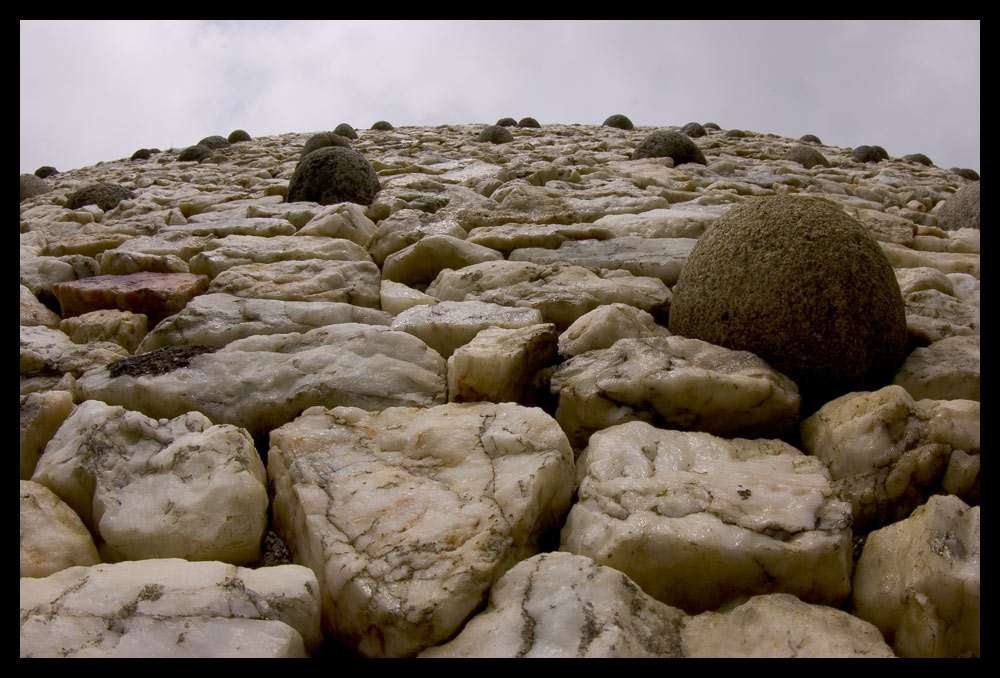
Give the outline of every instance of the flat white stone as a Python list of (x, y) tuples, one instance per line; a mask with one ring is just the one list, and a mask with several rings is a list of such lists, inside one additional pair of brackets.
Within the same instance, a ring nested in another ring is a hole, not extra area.
[(412, 244), (390, 255), (385, 259), (382, 270), (383, 278), (411, 286), (427, 286), (443, 269), (459, 269), (470, 265), (487, 261), (503, 260), (503, 256), (500, 252), (446, 234), (437, 234), (427, 236)]
[(418, 305), (433, 305), (439, 303), (437, 299), (401, 283), (383, 279), (381, 283), (380, 292), (381, 309), (385, 312), (394, 315)]
[(878, 626), (898, 655), (904, 657), (937, 657), (980, 656), (980, 570), (980, 506), (970, 507), (955, 496), (934, 496), (908, 518), (869, 534), (854, 576), (853, 613)]
[(678, 208), (656, 209), (636, 214), (610, 214), (594, 221), (592, 226), (608, 229), (617, 236), (641, 236), (647, 238), (699, 238), (704, 232), (718, 218), (718, 214), (702, 211)]
[[(513, 250), (521, 248), (538, 248), (555, 249), (568, 240), (605, 239), (615, 236), (613, 229), (600, 227), (593, 224), (551, 225), (529, 224), (506, 224), (497, 226), (473, 228), (465, 239), (471, 243), (482, 245), (507, 255)], [(621, 215), (627, 218), (636, 215)]]
[(449, 219), (425, 223), (420, 219), (427, 214), (415, 209), (403, 209), (380, 221), (376, 230), (367, 243), (367, 248), (374, 262), (381, 267), (389, 256), (422, 239), (432, 235), (445, 235), (464, 240), (467, 231), (457, 222)]
[(930, 343), (952, 336), (968, 336), (980, 334), (980, 308), (978, 304), (966, 303), (955, 297), (935, 289), (927, 289), (906, 294), (904, 298), (908, 332)]
[(573, 490), (573, 455), (556, 422), (539, 409), (510, 404), (451, 404), (428, 409), (392, 408), (372, 414), (355, 408), (309, 409), (295, 421), (270, 433), (269, 475), (274, 488), (274, 526), (290, 545), (296, 561), (309, 565), (317, 575), (323, 595), (324, 630), (328, 635), (345, 640), (366, 656), (406, 656), (450, 638), (483, 601), (490, 587), (516, 562), (537, 552), (540, 537), (563, 520)]
[(190, 220), (186, 223), (181, 225), (169, 225), (162, 228), (160, 234), (176, 233), (192, 236), (204, 236), (223, 237), (231, 235), (245, 235), (267, 237), (283, 235), (293, 235), (297, 230), (288, 220), (277, 218), (234, 218), (226, 217), (200, 221)]
[(939, 340), (927, 347), (914, 349), (906, 359), (895, 376), (892, 383), (903, 387), (916, 400), (928, 399), (941, 400), (959, 399), (980, 401), (980, 336), (954, 336)]
[(266, 237), (242, 235), (231, 235), (210, 241), (208, 249), (193, 256), (189, 262), (191, 272), (214, 278), (224, 271), (236, 266), (258, 263), (272, 263), (280, 261), (324, 260), (331, 261), (370, 261), (367, 251), (360, 245), (345, 239), (316, 236), (278, 236)]
[(266, 524), (267, 498), (265, 470), (248, 433), (231, 425), (214, 425), (203, 415), (193, 411), (168, 421), (151, 419), (141, 414), (92, 400), (81, 403), (60, 427), (36, 466), (32, 479), (50, 488), (66, 502), (99, 538), (98, 546), (105, 561), (152, 558), (179, 557), (191, 560), (219, 560), (241, 564), (257, 561)]
[(315, 575), (306, 567), (287, 565), (251, 570), (219, 562), (190, 562), (179, 559), (155, 559), (65, 569), (45, 578), (20, 578), (20, 657), (303, 657), (320, 646), (320, 599)]
[(528, 308), (515, 308), (476, 301), (444, 301), (433, 305), (418, 305), (400, 312), (391, 325), (392, 329), (409, 333), (419, 338), (446, 358), (450, 357), (455, 350), (471, 341), (481, 331), (489, 327), (498, 327), (508, 329), (520, 328), (542, 323), (541, 314), (536, 310)]
[(101, 560), (91, 536), (77, 514), (47, 487), (31, 481), (21, 479), (20, 487), (20, 577), (44, 577), (69, 567), (98, 564)]
[(626, 304), (616, 303), (599, 307), (579, 318), (559, 336), (559, 354), (572, 357), (591, 350), (609, 348), (618, 340), (624, 338), (639, 338), (651, 336), (670, 336), (670, 332), (666, 327), (657, 324), (654, 318), (647, 312)]
[(610, 270), (626, 270), (636, 276), (658, 278), (668, 285), (675, 284), (696, 240), (691, 238), (649, 238), (638, 236), (623, 236), (604, 240), (576, 240), (563, 242), (557, 249), (527, 248), (513, 250), (507, 258), (511, 261), (528, 261), (538, 264), (553, 264), (561, 262), (587, 268), (593, 271)]
[(838, 606), (850, 592), (851, 552), (850, 505), (837, 499), (823, 463), (778, 440), (721, 439), (709, 434), (658, 429), (643, 422), (630, 422), (595, 434), (577, 462), (578, 496), (562, 531), (561, 550), (589, 556), (599, 563), (624, 572), (654, 598), (692, 613), (710, 610), (741, 595), (780, 592), (791, 593), (809, 602)]
[(479, 332), (472, 341), (458, 348), (448, 359), (449, 402), (487, 401), (492, 402), (520, 402), (537, 371), (553, 362), (556, 356), (557, 334), (553, 324), (540, 324), (514, 329), (490, 327)]
[(208, 289), (208, 293), (225, 293), (240, 297), (274, 299), (285, 301), (317, 301), (350, 303), (361, 306), (377, 307), (379, 302), (380, 270), (371, 261), (335, 261), (311, 259), (302, 261), (283, 261), (261, 264), (249, 264), (232, 267), (220, 273), (211, 283)]
[(22, 326), (20, 328), (20, 372), (21, 376), (50, 375), (56, 373), (68, 373), (76, 377), (93, 368), (102, 366), (128, 356), (128, 350), (118, 344), (109, 342), (95, 342), (84, 345), (76, 344), (62, 331), (42, 326)]
[(966, 253), (932, 252), (914, 250), (894, 243), (879, 242), (882, 248), (893, 267), (898, 268), (925, 267), (935, 268), (946, 274), (958, 272), (972, 275), (976, 278), (980, 279), (980, 254)]

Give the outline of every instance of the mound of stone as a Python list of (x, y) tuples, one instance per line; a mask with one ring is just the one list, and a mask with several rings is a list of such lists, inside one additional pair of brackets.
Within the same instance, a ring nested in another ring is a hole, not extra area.
[(34, 174), (38, 177), (43, 179), (48, 177), (59, 174), (58, 170), (51, 166), (42, 166), (35, 170)]
[(328, 147), (336, 147), (351, 148), (349, 141), (345, 137), (333, 132), (321, 132), (314, 135), (307, 140), (300, 155), (300, 160), (318, 149)]
[(869, 163), (876, 163), (888, 159), (888, 154), (881, 146), (873, 146), (863, 145), (854, 148), (851, 154), (853, 159), (858, 162)]
[(230, 144), (232, 144), (240, 142), (251, 141), (252, 137), (244, 130), (238, 129), (230, 133), (227, 139)]
[(801, 145), (796, 145), (785, 154), (781, 159), (797, 162), (807, 169), (811, 168), (817, 165), (825, 167), (830, 167), (829, 161), (817, 150), (809, 146)]
[(226, 138), (218, 135), (212, 135), (200, 140), (197, 145), (205, 146), (212, 150), (216, 150), (229, 147), (231, 144)]
[(358, 139), (358, 135), (355, 129), (350, 125), (346, 123), (340, 123), (334, 128), (333, 133), (345, 138), (355, 140), (353, 139)]
[(33, 174), (20, 174), (20, 202), (49, 192), (51, 189), (43, 179)]
[(392, 131), (395, 129), (393, 125), (386, 121), (382, 120), (374, 123), (371, 127), (372, 130), (385, 131)]
[(926, 166), (931, 166), (934, 164), (929, 157), (924, 154), (920, 153), (910, 154), (903, 156), (902, 160), (909, 162), (920, 164)]
[(980, 175), (974, 170), (966, 168), (951, 168), (950, 171), (956, 174), (961, 177), (971, 181), (980, 181)]
[(947, 230), (955, 230), (963, 228), (980, 229), (980, 182), (976, 181), (966, 184), (947, 200), (944, 205), (937, 214), (938, 220), (942, 227)]
[(692, 138), (697, 138), (708, 135), (704, 126), (696, 122), (690, 122), (683, 126), (681, 130), (682, 133)]
[(631, 120), (626, 116), (622, 114), (615, 114), (610, 116), (604, 121), (602, 125), (619, 129), (628, 130), (633, 130), (634, 126)]
[(652, 133), (642, 140), (633, 152), (632, 159), (668, 157), (673, 158), (675, 166), (685, 163), (697, 163), (705, 165), (706, 161), (704, 155), (694, 142), (685, 134), (678, 132), (666, 130), (661, 130)]
[(198, 162), (212, 156), (212, 149), (206, 146), (200, 144), (187, 147), (181, 151), (177, 158), (179, 162), (195, 161)]
[(87, 185), (75, 190), (67, 196), (66, 208), (75, 210), (87, 205), (96, 205), (104, 211), (108, 211), (114, 209), (120, 201), (134, 198), (132, 192), (119, 185), (99, 182)]
[(152, 155), (150, 149), (145, 148), (141, 148), (134, 152), (130, 159), (134, 161), (137, 160), (144, 160), (149, 159)]
[(805, 143), (809, 143), (822, 144), (821, 140), (815, 135), (811, 134), (805, 134), (798, 140)]
[(498, 126), (504, 127), (508, 127), (517, 126), (517, 121), (510, 117), (506, 117), (498, 120), (496, 124)]
[(695, 246), (674, 289), (669, 326), (673, 333), (736, 349), (753, 352), (796, 382), (807, 406), (812, 402), (818, 404), (868, 383), (886, 384), (903, 360), (907, 346), (905, 307), (893, 270), (880, 247), (863, 226), (835, 205), (811, 198), (777, 196), (744, 202), (720, 217)]
[(328, 205), (347, 202), (370, 206), (380, 188), (379, 180), (370, 162), (361, 154), (349, 149), (331, 145), (311, 153), (300, 161), (290, 181), (285, 201), (289, 203), (305, 201)]
[(540, 128), (541, 126), (537, 120), (532, 117), (525, 117), (518, 121), (517, 126), (523, 128)]
[(513, 135), (503, 126), (497, 125), (493, 125), (485, 128), (481, 131), (477, 138), (481, 142), (489, 142), (494, 144), (507, 143), (513, 141)]

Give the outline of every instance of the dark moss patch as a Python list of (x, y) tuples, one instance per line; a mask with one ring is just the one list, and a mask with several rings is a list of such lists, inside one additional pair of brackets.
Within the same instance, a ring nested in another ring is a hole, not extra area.
[(149, 353), (120, 360), (109, 364), (108, 369), (111, 377), (128, 376), (136, 377), (162, 375), (187, 366), (194, 357), (202, 354), (214, 352), (218, 348), (201, 345), (189, 345), (187, 346), (170, 346), (155, 350)]

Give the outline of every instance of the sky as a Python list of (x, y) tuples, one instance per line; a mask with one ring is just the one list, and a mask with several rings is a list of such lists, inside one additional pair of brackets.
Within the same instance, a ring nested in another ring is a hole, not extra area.
[(504, 117), (534, 117), (542, 124), (601, 124), (610, 114), (623, 113), (638, 126), (683, 125), (692, 121), (797, 138), (809, 132), (832, 146), (881, 145), (894, 157), (923, 152), (938, 166), (980, 169), (980, 21), (135, 21), (20, 21), (20, 171), (27, 174), (46, 164), (64, 171), (128, 157), (138, 148), (180, 148), (242, 128), (252, 136), (326, 131), (345, 121), (360, 131), (383, 119), (395, 125), (492, 124)]

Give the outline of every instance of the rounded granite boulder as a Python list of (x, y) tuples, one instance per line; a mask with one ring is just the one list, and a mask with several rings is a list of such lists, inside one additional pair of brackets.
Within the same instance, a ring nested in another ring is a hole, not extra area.
[(497, 126), (506, 127), (513, 127), (517, 125), (517, 121), (510, 117), (506, 117), (498, 120), (496, 124)]
[(965, 179), (972, 181), (980, 181), (980, 177), (979, 173), (971, 169), (954, 167), (949, 170), (950, 171)]
[(510, 131), (504, 127), (499, 125), (491, 125), (483, 129), (479, 134), (477, 138), (479, 142), (489, 142), (494, 144), (498, 144), (512, 142), (514, 139)]
[(130, 159), (132, 161), (149, 159), (152, 155), (151, 149), (145, 148), (140, 148), (131, 155)]
[(800, 141), (804, 143), (808, 143), (821, 144), (821, 140), (815, 135), (811, 134), (805, 134), (799, 138), (799, 142)]
[(200, 144), (184, 148), (179, 154), (177, 158), (179, 162), (195, 161), (199, 162), (213, 155), (212, 150), (213, 149), (201, 144)]
[(944, 230), (956, 230), (962, 228), (969, 228), (980, 229), (980, 182), (976, 181), (966, 184), (948, 199), (937, 214), (938, 222)]
[(710, 129), (714, 131), (721, 131), (721, 127), (717, 123), (713, 122), (707, 122), (702, 125), (706, 130), (706, 131)]
[(904, 359), (908, 340), (904, 303), (892, 267), (877, 243), (862, 225), (837, 206), (813, 197), (776, 196), (743, 202), (718, 219), (693, 248), (673, 292), (669, 323), (670, 332), (737, 350), (751, 351), (796, 382), (803, 397), (803, 412), (809, 411), (848, 391), (876, 388), (886, 384)]
[(108, 211), (113, 209), (123, 200), (134, 198), (132, 192), (116, 184), (100, 183), (93, 183), (75, 190), (67, 196), (66, 208), (75, 210), (87, 205), (97, 205), (101, 210)]
[(314, 135), (307, 140), (300, 155), (300, 160), (320, 148), (336, 146), (336, 147), (351, 148), (349, 140), (338, 134), (333, 132), (321, 132)]
[(374, 123), (371, 127), (372, 130), (385, 131), (392, 131), (395, 129), (392, 124), (383, 120), (381, 120)]
[(923, 165), (932, 167), (933, 163), (927, 155), (920, 153), (916, 153), (914, 154), (910, 154), (903, 156), (903, 160), (907, 162), (917, 163)]
[(289, 203), (307, 201), (327, 205), (349, 202), (362, 205), (370, 205), (380, 189), (379, 180), (370, 162), (361, 154), (353, 150), (336, 146), (328, 146), (314, 151), (300, 160), (290, 181), (285, 201)]
[(540, 128), (541, 126), (537, 120), (532, 117), (526, 117), (517, 122), (517, 126), (523, 128)]
[(239, 142), (243, 142), (252, 141), (252, 137), (244, 130), (238, 129), (230, 133), (227, 139), (230, 144), (234, 144)]
[(34, 174), (38, 177), (43, 179), (51, 176), (59, 174), (58, 170), (54, 167), (50, 166), (42, 166), (35, 170)]
[(51, 189), (47, 183), (41, 178), (33, 174), (25, 174), (20, 174), (20, 201), (22, 201), (41, 195), (50, 191)]
[(703, 153), (693, 141), (686, 135), (681, 132), (660, 130), (650, 134), (641, 141), (633, 153), (632, 159), (671, 157), (676, 165), (691, 163), (707, 164)]
[(699, 138), (707, 135), (707, 132), (704, 126), (696, 122), (690, 122), (682, 127), (681, 132), (692, 138)]
[(610, 116), (604, 121), (602, 126), (606, 126), (624, 130), (633, 130), (634, 126), (631, 120), (626, 116), (622, 114), (615, 114)]
[(781, 159), (797, 162), (807, 169), (817, 165), (825, 167), (830, 167), (830, 163), (824, 155), (812, 147), (800, 144), (792, 147)]
[(358, 135), (355, 129), (350, 125), (346, 123), (340, 123), (334, 128), (333, 133), (345, 138), (354, 140), (358, 139)]
[(226, 138), (218, 135), (211, 135), (213, 136), (206, 137), (199, 141), (197, 145), (205, 146), (213, 150), (216, 150), (229, 147), (231, 144)]
[(851, 154), (853, 159), (858, 162), (869, 163), (876, 163), (888, 159), (888, 155), (884, 148), (877, 146), (871, 146), (863, 145), (854, 148)]

